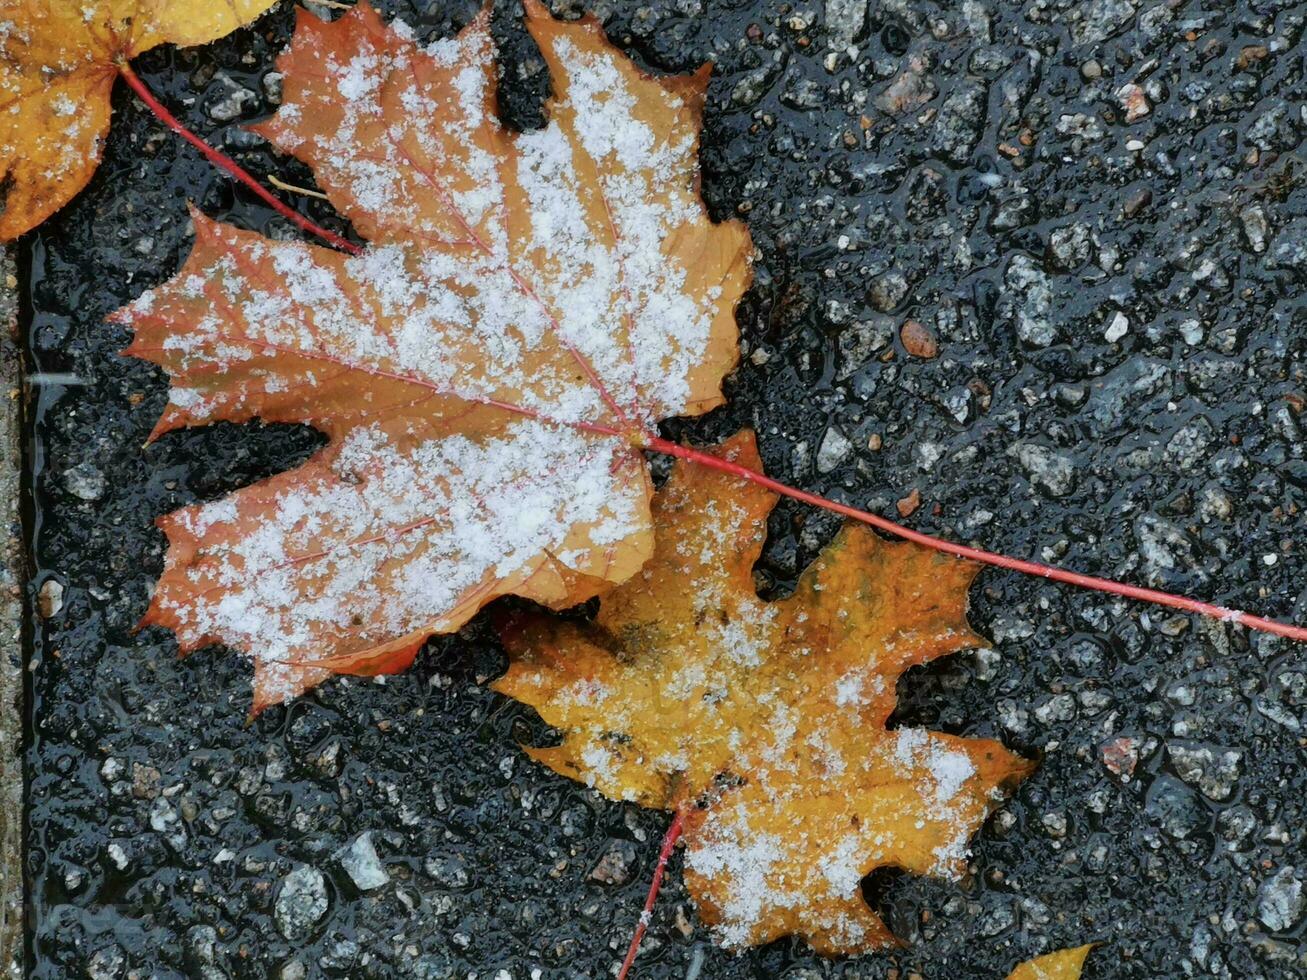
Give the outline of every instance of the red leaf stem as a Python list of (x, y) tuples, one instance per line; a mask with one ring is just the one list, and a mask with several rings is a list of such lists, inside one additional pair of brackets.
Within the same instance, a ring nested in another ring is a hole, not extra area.
[(649, 923), (670, 856), (682, 833), (684, 818), (684, 812), (678, 808), (664, 836), (654, 873), (642, 912), (626, 955), (616, 980), (626, 980), (637, 956), (640, 945)]
[(352, 254), (361, 254), (362, 248), (303, 216), (275, 197), (235, 161), (210, 145), (183, 125), (150, 91), (125, 60), (117, 63), (118, 73), (150, 111), (171, 129), (196, 148), (211, 162), (230, 174), (281, 215), (302, 229), (315, 235), (337, 248)]
[(765, 487), (777, 493), (869, 525), (890, 534), (935, 550), (985, 564), (1088, 589), (1161, 605), (1301, 641), (1307, 641), (1307, 628), (1279, 622), (1245, 612), (1195, 600), (1153, 589), (1135, 586), (964, 546), (909, 529), (880, 516), (797, 489), (733, 462), (662, 438), (652, 437), (645, 442), (647, 449), (720, 470)]

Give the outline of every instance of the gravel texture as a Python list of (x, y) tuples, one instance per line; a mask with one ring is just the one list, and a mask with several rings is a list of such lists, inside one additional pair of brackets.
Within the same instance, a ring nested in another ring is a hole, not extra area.
[(23, 870), (22, 855), (23, 773), (22, 666), (23, 582), (27, 573), (20, 509), (21, 455), (20, 391), (21, 375), (17, 322), (18, 286), (12, 254), (9, 249), (0, 249), (0, 382), (10, 396), (0, 401), (0, 518), (0, 724), (0, 977), (16, 980), (22, 975), (23, 941)]
[[(716, 214), (745, 216), (760, 252), (756, 284), (739, 312), (746, 353), (726, 409), (668, 432), (707, 442), (752, 423), (772, 474), (953, 538), (1307, 622), (1302, 553), (1307, 267), (1307, 45), (1302, 4), (1070, 0), (773, 4), (678, 0), (595, 4), (614, 38), (654, 71), (682, 71), (715, 59), (703, 149), (704, 193)], [(190, 244), (185, 204), (279, 236), (292, 231), (162, 129), (121, 91), (105, 162), (89, 190), (23, 246), (32, 366), (33, 638), (28, 761), (31, 975), (36, 978), (600, 977), (615, 969), (639, 909), (666, 818), (607, 802), (528, 763), (516, 743), (547, 736), (532, 713), (486, 691), (503, 659), (480, 625), (436, 644), (408, 674), (382, 682), (337, 681), (248, 725), (248, 667), (220, 649), (179, 661), (168, 633), (133, 630), (163, 559), (155, 515), (261, 478), (303, 458), (319, 440), (305, 429), (222, 425), (141, 446), (166, 397), (161, 374), (115, 355), (127, 339), (102, 316), (176, 270)], [(879, 873), (866, 886), (908, 946), (892, 953), (826, 963), (787, 941), (738, 957), (715, 950), (687, 902), (676, 859), (640, 962), (646, 978), (1002, 978), (1018, 959), (1096, 939), (1088, 978), (1294, 978), (1306, 969), (1307, 654), (1286, 642), (991, 570), (973, 590), (973, 622), (995, 645), (907, 675), (897, 720), (1006, 741), (1044, 764), (975, 840), (973, 874), (962, 885)], [(255, 171), (311, 181), (238, 127), (271, 111), (281, 84), (270, 65), (292, 22), (285, 8), (202, 52), (155, 51), (138, 70), (192, 124)], [(783, 504), (758, 576), (765, 594), (782, 593), (835, 529), (829, 516)], [(532, 126), (546, 74), (507, 6), (499, 11), (508, 119)], [(473, 4), (387, 4), (430, 38), (468, 20)]]

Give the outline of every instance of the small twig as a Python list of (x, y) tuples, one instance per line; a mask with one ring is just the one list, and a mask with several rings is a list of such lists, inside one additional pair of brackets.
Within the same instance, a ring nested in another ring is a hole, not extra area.
[(351, 254), (360, 254), (363, 250), (358, 246), (306, 218), (275, 197), (236, 162), (210, 145), (183, 125), (149, 90), (126, 61), (122, 60), (117, 65), (120, 75), (147, 107), (166, 125), (201, 152), (208, 160), (229, 173), (280, 214), (304, 230), (314, 234), (338, 248)]
[(323, 192), (288, 183), (282, 180), (275, 175), (270, 173), (267, 177), (268, 182), (278, 189), (289, 192), (317, 198), (323, 200), (328, 200), (327, 195)]
[(670, 856), (683, 831), (684, 812), (678, 808), (664, 836), (650, 888), (637, 926), (616, 980), (626, 980), (638, 953), (641, 942), (647, 930)]

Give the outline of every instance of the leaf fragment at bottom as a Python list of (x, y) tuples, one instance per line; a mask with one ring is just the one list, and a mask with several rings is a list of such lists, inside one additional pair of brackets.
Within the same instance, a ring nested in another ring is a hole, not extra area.
[(1096, 944), (1091, 943), (1075, 948), (1059, 950), (1030, 960), (1018, 965), (1009, 975), (1007, 980), (1079, 980), (1086, 959)]

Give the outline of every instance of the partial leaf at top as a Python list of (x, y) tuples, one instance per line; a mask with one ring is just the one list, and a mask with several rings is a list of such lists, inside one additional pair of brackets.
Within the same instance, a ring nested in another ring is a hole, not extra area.
[(12, 240), (60, 208), (85, 186), (98, 165), (111, 114), (110, 93), (118, 73), (117, 62), (129, 60), (162, 43), (197, 45), (222, 37), (269, 9), (277, 0), (0, 0), (0, 240)]

